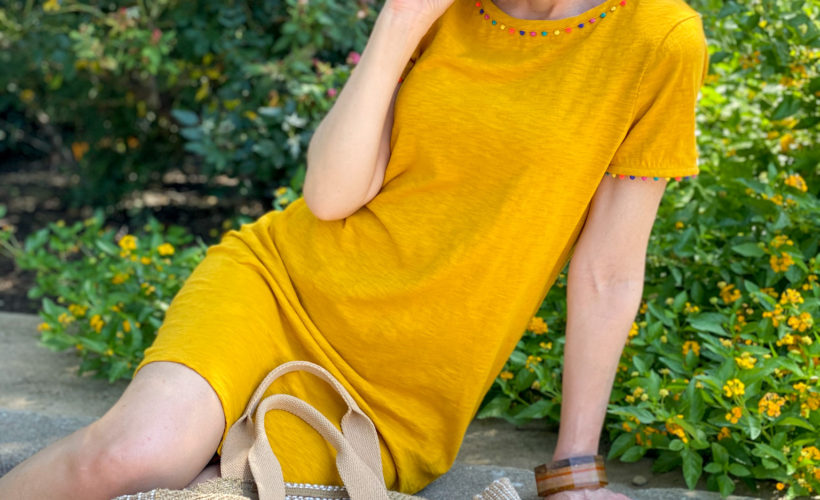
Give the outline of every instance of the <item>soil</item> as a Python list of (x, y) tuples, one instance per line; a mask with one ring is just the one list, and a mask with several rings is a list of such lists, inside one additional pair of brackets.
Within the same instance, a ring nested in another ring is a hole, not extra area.
[[(173, 224), (185, 227), (208, 244), (217, 242), (213, 234), (221, 234), (223, 221), (239, 214), (257, 218), (269, 210), (269, 202), (249, 199), (238, 194), (218, 197), (210, 193), (216, 187), (223, 192), (238, 184), (237, 180), (219, 176), (209, 182), (204, 176), (174, 170), (164, 175), (161, 182), (147, 189), (133, 192), (114, 207), (109, 207), (106, 219), (108, 225), (125, 231), (137, 221), (150, 214), (164, 224)], [(53, 222), (63, 220), (68, 224), (90, 217), (93, 213), (93, 206), (72, 206), (69, 195), (72, 183), (70, 177), (44, 160), (4, 159), (0, 164), (0, 205), (6, 205), (7, 214), (0, 219), (0, 227), (9, 224), (15, 228), (14, 236), (21, 242), (29, 235)], [(11, 258), (0, 251), (0, 311), (27, 313), (37, 313), (40, 301), (27, 298), (28, 290), (34, 286), (35, 272), (20, 270)]]

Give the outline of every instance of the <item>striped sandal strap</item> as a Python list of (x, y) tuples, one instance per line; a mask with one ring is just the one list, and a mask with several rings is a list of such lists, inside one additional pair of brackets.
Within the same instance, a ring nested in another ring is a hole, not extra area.
[(604, 458), (600, 455), (588, 455), (584, 456), (572, 457), (546, 464), (542, 464), (535, 468), (536, 483), (538, 496), (545, 497), (563, 491), (586, 488), (593, 488), (608, 485), (608, 480), (606, 475)]

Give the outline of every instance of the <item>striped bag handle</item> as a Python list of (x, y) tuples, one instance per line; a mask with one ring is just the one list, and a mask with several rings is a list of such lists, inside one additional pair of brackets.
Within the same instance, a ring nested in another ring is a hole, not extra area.
[[(285, 487), (281, 468), (269, 444), (264, 426), (264, 419), (268, 411), (281, 410), (291, 413), (307, 422), (337, 449), (337, 467), (344, 483), (352, 498), (366, 500), (387, 500), (388, 496), (383, 477), (378, 436), (372, 421), (364, 414), (347, 390), (326, 370), (320, 366), (306, 361), (292, 361), (281, 365), (270, 372), (255, 390), (243, 414), (230, 428), (223, 444), (220, 466), (222, 477), (255, 481), (261, 500), (285, 500)], [(330, 384), (347, 404), (348, 410), (341, 420), (342, 433), (322, 414), (310, 405), (296, 397), (286, 394), (277, 394), (269, 396), (260, 402), (261, 397), (273, 381), (282, 375), (298, 370), (304, 370), (321, 378)]]

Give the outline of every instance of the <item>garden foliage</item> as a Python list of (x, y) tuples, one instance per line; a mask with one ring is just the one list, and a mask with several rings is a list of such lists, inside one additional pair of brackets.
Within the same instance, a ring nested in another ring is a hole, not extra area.
[(298, 190), (304, 177), (306, 148), (314, 128), (330, 108), (332, 101), (357, 61), (380, 7), (339, 0), (178, 1), (174, 0), (112, 2), (97, 0), (11, 0), (0, 5), (0, 64), (5, 69), (0, 76), (0, 151), (31, 155), (48, 153), (60, 157), (59, 167), (77, 181), (73, 186), (75, 199), (100, 205), (115, 203), (124, 193), (159, 181), (163, 173), (182, 166), (184, 155), (192, 153), (196, 172), (210, 178), (224, 174), (240, 180), (239, 193), (269, 199), (274, 188), (289, 181)]
[[(820, 332), (816, 319), (820, 313), (820, 234), (818, 122), (818, 3), (789, 0), (743, 2), (704, 0), (691, 2), (702, 13), (710, 47), (710, 71), (700, 97), (698, 123), (701, 176), (669, 183), (649, 244), (643, 302), (628, 337), (611, 396), (606, 425), (611, 443), (608, 458), (631, 462), (652, 455), (656, 472), (680, 468), (690, 488), (705, 476), (707, 486), (728, 496), (738, 479), (752, 486), (765, 479), (789, 498), (820, 490)], [(355, 60), (343, 55), (362, 48), (374, 9), (325, 0), (237, 3), (159, 1), (149, 8), (140, 3), (106, 11), (102, 3), (50, 0), (44, 4), (29, 2), (0, 10), (2, 61), (26, 70), (0, 76), (9, 92), (0, 95), (6, 148), (27, 148), (26, 134), (43, 131), (42, 113), (54, 128), (46, 140), (70, 145), (72, 164), (93, 189), (122, 189), (126, 181), (141, 182), (192, 152), (205, 173), (240, 177), (251, 194), (260, 186), (276, 194), (275, 210), (292, 201), (302, 184), (304, 148), (314, 127), (332, 102), (331, 88), (340, 88)], [(0, 242), (22, 267), (39, 270), (34, 296), (43, 296), (41, 335), (44, 343), (56, 349), (75, 348), (83, 357), (83, 368), (113, 379), (128, 378), (161, 323), (163, 309), (205, 251), (202, 241), (194, 245), (182, 229), (166, 230), (155, 223), (126, 236), (104, 229), (101, 215), (80, 224), (51, 224), (20, 244), (8, 228), (0, 228)], [(566, 309), (566, 274), (561, 274), (483, 403), (479, 417), (502, 417), (518, 424), (541, 418), (558, 423)]]

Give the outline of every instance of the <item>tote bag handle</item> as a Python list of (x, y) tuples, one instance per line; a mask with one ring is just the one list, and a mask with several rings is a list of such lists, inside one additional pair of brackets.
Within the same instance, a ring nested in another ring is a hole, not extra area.
[[(222, 477), (255, 481), (260, 492), (260, 500), (284, 500), (284, 483), (280, 466), (269, 445), (264, 427), (264, 420), (266, 412), (274, 409), (287, 411), (301, 418), (315, 429), (337, 449), (337, 467), (346, 487), (355, 499), (384, 500), (388, 499), (383, 477), (378, 437), (375, 427), (372, 422), (361, 410), (347, 390), (326, 370), (320, 366), (306, 361), (292, 361), (281, 365), (270, 372), (255, 390), (243, 414), (230, 428), (224, 442), (220, 464)], [(298, 370), (308, 371), (328, 382), (347, 404), (348, 410), (341, 420), (342, 433), (323, 415), (307, 403), (290, 395), (280, 394), (269, 396), (260, 403), (261, 397), (273, 381), (282, 375)]]

